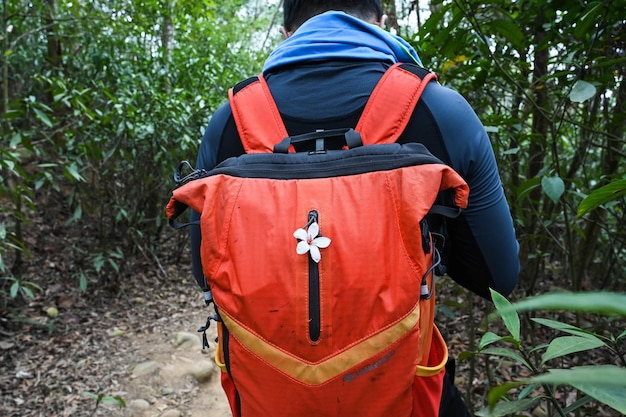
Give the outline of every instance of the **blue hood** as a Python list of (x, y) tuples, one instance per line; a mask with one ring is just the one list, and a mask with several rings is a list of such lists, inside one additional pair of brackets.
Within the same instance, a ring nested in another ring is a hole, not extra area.
[(264, 74), (280, 67), (315, 60), (350, 59), (388, 62), (392, 64), (398, 62), (414, 63), (422, 66), (421, 61), (415, 51), (405, 40), (386, 31), (376, 25), (371, 24), (342, 12), (330, 11), (311, 18), (296, 30), (293, 35), (281, 43), (270, 55), (266, 61), (263, 70)]

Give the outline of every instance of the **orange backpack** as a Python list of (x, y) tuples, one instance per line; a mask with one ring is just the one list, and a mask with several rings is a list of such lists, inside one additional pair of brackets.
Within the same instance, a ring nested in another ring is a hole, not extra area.
[[(445, 213), (453, 208), (432, 209), (440, 190), (452, 190), (456, 211), (467, 206), (468, 186), (455, 171), (431, 155), (421, 143), (395, 144), (405, 127), (420, 96), (433, 74), (422, 78), (396, 64), (387, 71), (372, 94), (355, 129), (334, 130), (289, 137), (262, 76), (228, 97), (246, 155), (229, 159), (176, 188), (166, 210), (172, 224), (187, 205), (200, 213), (202, 268), (219, 314), (216, 361), (222, 370), (222, 383), (235, 417), (353, 416), (358, 417), (437, 417), (447, 356), (446, 344), (434, 323), (435, 288), (434, 271), (440, 257), (425, 219), (429, 212)], [(327, 141), (344, 140), (343, 149), (326, 150)], [(293, 151), (312, 142), (312, 151)]]

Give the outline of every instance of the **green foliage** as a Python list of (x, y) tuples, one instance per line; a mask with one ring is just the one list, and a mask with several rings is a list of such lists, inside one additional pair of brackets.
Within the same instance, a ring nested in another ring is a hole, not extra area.
[[(0, 106), (0, 225), (0, 273), (19, 267), (21, 254), (29, 254), (23, 237), (33, 211), (44, 208), (35, 206), (35, 194), (45, 207), (45, 195), (57, 202), (59, 195), (66, 206), (56, 210), (66, 213), (65, 226), (94, 225), (98, 239), (83, 249), (103, 254), (101, 258), (94, 256), (89, 267), (75, 270), (80, 287), (85, 290), (91, 273), (105, 280), (117, 276), (124, 257), (135, 252), (140, 245), (151, 251), (163, 222), (162, 209), (171, 189), (171, 174), (177, 161), (194, 158), (205, 127), (211, 115), (226, 98), (228, 88), (241, 79), (258, 72), (272, 40), (266, 27), (276, 7), (243, 1), (219, 2), (207, 0), (195, 2), (113, 0), (83, 3), (64, 0), (32, 3), (8, 2), (3, 10), (0, 43), (2, 47), (2, 102)], [(113, 273), (100, 272), (101, 267)]]
[(36, 292), (43, 291), (41, 287), (35, 283), (23, 280), (10, 276), (6, 276), (1, 279), (5, 281), (5, 285), (9, 285), (9, 297), (13, 299), (17, 298), (20, 295), (27, 299), (31, 299), (35, 297)]
[(623, 53), (623, 40), (626, 36), (623, 18), (626, 14), (626, 3), (591, 1), (578, 2), (546, 1), (525, 2), (458, 0), (429, 1), (428, 17), (415, 32), (402, 28), (418, 50), (424, 63), (438, 74), (441, 83), (454, 88), (466, 97), (486, 126), (496, 153), (505, 190), (511, 205), (521, 244), (522, 280), (525, 291), (533, 292), (547, 270), (573, 285), (573, 289), (607, 287), (617, 289), (624, 287), (621, 278), (626, 272), (626, 215), (623, 202), (623, 181), (626, 162), (626, 113), (623, 106), (626, 101), (626, 58)]
[(582, 200), (578, 208), (577, 217), (581, 217), (601, 206), (609, 202), (617, 201), (626, 194), (626, 179), (614, 181), (594, 191)]
[(84, 396), (95, 399), (96, 403), (91, 415), (95, 415), (98, 408), (100, 404), (112, 404), (117, 405), (121, 409), (126, 408), (126, 402), (122, 397), (118, 396), (112, 396), (106, 395), (102, 393), (96, 394), (89, 391), (83, 391), (82, 394)]
[[(498, 317), (503, 321), (509, 334), (505, 336), (499, 336), (491, 332), (484, 333), (476, 353), (492, 357), (511, 359), (531, 372), (530, 376), (499, 384), (491, 389), (487, 397), (489, 406), (475, 414), (482, 417), (498, 417), (521, 412), (535, 406), (540, 402), (549, 402), (556, 414), (561, 416), (585, 406), (592, 398), (622, 413), (626, 413), (626, 353), (620, 349), (620, 344), (626, 336), (626, 331), (622, 330), (609, 335), (597, 333), (557, 320), (541, 318), (532, 318), (533, 323), (567, 335), (554, 337), (548, 344), (534, 348), (527, 346), (526, 338), (521, 336), (519, 313), (533, 310), (562, 311), (573, 313), (593, 313), (613, 318), (626, 316), (626, 295), (608, 292), (592, 293), (550, 293), (528, 298), (512, 304), (498, 293), (491, 290), (496, 310), (491, 319)], [(584, 358), (593, 358), (590, 352), (599, 349), (606, 349), (619, 364), (594, 364), (559, 368), (558, 363), (565, 367), (566, 360), (574, 354), (585, 352)], [(559, 401), (560, 397), (553, 391), (554, 387), (577, 390), (586, 396), (568, 407)], [(508, 342), (509, 347), (487, 347), (500, 342)], [(518, 393), (516, 399), (512, 393), (515, 389)], [(473, 354), (468, 352), (463, 357)], [(528, 387), (520, 391), (520, 387)]]

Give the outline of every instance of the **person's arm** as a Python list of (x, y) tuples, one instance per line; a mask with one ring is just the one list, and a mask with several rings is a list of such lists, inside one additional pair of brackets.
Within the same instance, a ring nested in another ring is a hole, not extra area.
[[(199, 149), (195, 169), (201, 169), (210, 170), (218, 164), (217, 158), (221, 144), (224, 128), (231, 114), (230, 107), (228, 104), (224, 104), (215, 112), (211, 119), (203, 136)], [(192, 272), (201, 289), (206, 290), (206, 281), (202, 269), (200, 252), (201, 234), (199, 225), (197, 223), (190, 226), (190, 239), (192, 263)], [(191, 222), (198, 222), (200, 217), (199, 213), (192, 210), (191, 215)]]
[(468, 183), (470, 190), (468, 206), (459, 218), (448, 222), (448, 229), (451, 248), (448, 261), (448, 273), (451, 278), (468, 289), (486, 298), (490, 298), (489, 287), (505, 295), (509, 295), (517, 284), (520, 267), (519, 258), (519, 247), (508, 204), (505, 198), (492, 146), (482, 124), (471, 107), (461, 95), (437, 84), (431, 84), (425, 91), (423, 97), (439, 128), (442, 140), (449, 157), (449, 163)]

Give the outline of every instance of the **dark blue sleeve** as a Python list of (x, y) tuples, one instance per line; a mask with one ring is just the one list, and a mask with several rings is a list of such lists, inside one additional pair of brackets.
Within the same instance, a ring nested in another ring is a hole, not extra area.
[(456, 281), (467, 288), (487, 298), (489, 286), (504, 295), (509, 295), (517, 284), (520, 267), (519, 258), (519, 247), (508, 204), (505, 198), (492, 146), (481, 122), (466, 100), (459, 94), (436, 83), (431, 83), (423, 94), (422, 99), (430, 110), (441, 132), (443, 142), (449, 156), (451, 166), (466, 180), (470, 189), (468, 206), (459, 219), (449, 222), (449, 231), (452, 247), (448, 266), (449, 275)]
[[(196, 169), (202, 169), (209, 170), (215, 167), (217, 163), (217, 157), (221, 143), (223, 132), (231, 113), (229, 104), (224, 104), (213, 115), (206, 129), (201, 142), (196, 163)], [(190, 239), (192, 262), (192, 269), (194, 277), (202, 289), (205, 290), (206, 283), (202, 269), (200, 253), (201, 236), (199, 224), (190, 226)], [(191, 222), (197, 222), (200, 216), (198, 212), (192, 210), (191, 217)]]

